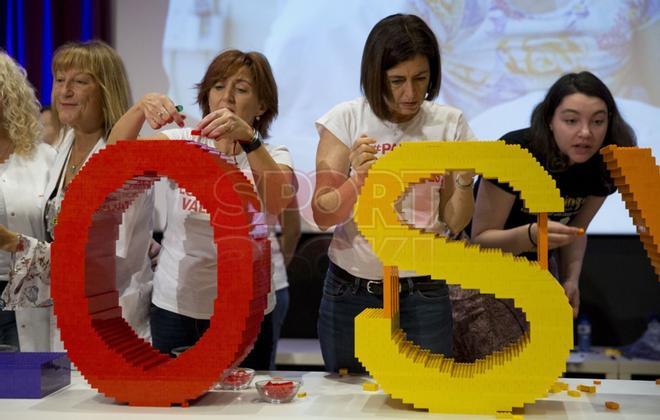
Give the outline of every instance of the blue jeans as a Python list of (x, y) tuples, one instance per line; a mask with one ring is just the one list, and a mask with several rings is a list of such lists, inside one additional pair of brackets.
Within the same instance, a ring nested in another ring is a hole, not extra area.
[[(178, 347), (192, 346), (199, 340), (209, 327), (210, 320), (193, 318), (163, 309), (151, 304), (150, 321), (152, 340), (152, 346), (162, 353), (172, 356), (172, 350)], [(258, 370), (268, 370), (273, 350), (272, 323), (270, 314), (265, 316), (260, 328), (260, 332), (252, 349), (240, 365)]]
[(272, 312), (264, 316), (263, 320), (260, 326), (260, 330), (252, 349), (240, 364), (241, 367), (251, 368), (257, 370), (270, 370), (270, 363), (274, 352), (273, 347), (273, 333)]
[(277, 349), (277, 343), (280, 337), (282, 327), (289, 309), (289, 301), (290, 299), (288, 287), (276, 291), (276, 306), (271, 314), (271, 318), (273, 329), (273, 346), (269, 370), (275, 370), (276, 368), (275, 361)]
[[(318, 329), (322, 353), (326, 370), (332, 372), (337, 371), (341, 368), (347, 368), (349, 372), (363, 373), (366, 371), (354, 356), (354, 318), (366, 308), (382, 308), (382, 296), (371, 294), (354, 278), (350, 279), (342, 278), (335, 273), (339, 270), (333, 269), (331, 261), (324, 283), (324, 289), (319, 312)], [(447, 284), (441, 281), (430, 280), (438, 285), (430, 290), (414, 290), (400, 294), (400, 326), (406, 332), (408, 340), (434, 353), (440, 353), (451, 357), (452, 339), (452, 316)]]
[(150, 324), (152, 339), (152, 346), (162, 353), (170, 355), (173, 348), (185, 346), (193, 346), (201, 337), (208, 328), (210, 324), (210, 320), (200, 319), (193, 318), (163, 309), (152, 304), (150, 312)]

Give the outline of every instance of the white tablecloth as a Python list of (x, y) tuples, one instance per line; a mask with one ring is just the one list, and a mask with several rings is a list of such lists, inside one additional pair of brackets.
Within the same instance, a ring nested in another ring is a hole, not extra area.
[[(78, 372), (73, 372), (71, 385), (40, 400), (0, 400), (0, 419), (59, 419), (63, 420), (88, 419), (142, 420), (170, 418), (185, 416), (185, 420), (200, 419), (210, 419), (214, 417), (233, 418), (283, 419), (290, 418), (331, 419), (394, 418), (398, 419), (421, 418), (429, 419), (440, 418), (495, 418), (491, 416), (440, 415), (415, 410), (385, 395), (382, 390), (371, 392), (362, 390), (362, 383), (370, 378), (355, 376), (342, 377), (322, 372), (273, 372), (272, 375), (296, 378), (302, 378), (303, 382), (300, 392), (306, 392), (307, 396), (287, 404), (275, 405), (260, 401), (254, 386), (244, 391), (211, 391), (187, 407), (156, 408), (148, 407), (132, 407), (117, 404), (90, 388)], [(524, 418), (590, 419), (597, 418), (660, 419), (660, 386), (651, 381), (603, 380), (595, 395), (583, 393), (579, 398), (570, 397), (564, 392), (553, 394), (525, 408)], [(573, 390), (579, 384), (592, 385), (591, 379), (564, 379)], [(618, 413), (606, 409), (603, 402), (612, 400), (621, 404)], [(256, 375), (255, 380), (270, 378), (269, 372)]]

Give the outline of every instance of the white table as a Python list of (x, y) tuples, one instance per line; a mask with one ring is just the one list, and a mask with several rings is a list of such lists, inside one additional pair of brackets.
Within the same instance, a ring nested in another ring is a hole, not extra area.
[(630, 379), (632, 375), (656, 375), (656, 377), (660, 378), (660, 362), (658, 361), (637, 358), (629, 359), (625, 357), (621, 357), (618, 359), (619, 367), (619, 378), (624, 379)]
[[(604, 374), (606, 379), (619, 379), (619, 361), (617, 357), (608, 356), (600, 349), (588, 353), (578, 352), (572, 352), (567, 361), (566, 372), (588, 374), (592, 375), (597, 374)], [(630, 375), (629, 377), (621, 379), (630, 379)]]
[[(362, 383), (368, 378), (356, 376), (342, 377), (322, 372), (274, 372), (275, 375), (302, 378), (304, 382), (301, 390), (307, 393), (306, 398), (297, 398), (290, 404), (274, 405), (259, 401), (255, 387), (242, 391), (211, 391), (186, 408), (178, 407), (165, 408), (133, 407), (117, 404), (88, 387), (78, 372), (73, 372), (70, 386), (40, 400), (0, 400), (0, 419), (20, 420), (25, 419), (97, 420), (110, 419), (117, 420), (179, 418), (192, 419), (209, 419), (213, 417), (253, 419), (311, 418), (315, 420), (326, 419), (391, 418), (395, 419), (474, 418), (494, 418), (486, 416), (441, 415), (413, 410), (397, 401), (389, 398), (382, 391), (372, 392), (362, 391)], [(595, 418), (658, 419), (660, 414), (660, 386), (650, 381), (603, 380), (596, 394), (584, 394), (578, 398), (570, 397), (564, 392), (550, 396), (525, 409), (524, 418), (590, 419)], [(617, 401), (622, 406), (618, 412), (605, 410), (604, 403), (607, 399)], [(579, 384), (591, 384), (592, 380), (580, 379), (565, 379), (572, 389)], [(259, 374), (255, 379), (266, 379), (269, 375)]]
[(322, 357), (320, 343), (318, 339), (306, 339), (284, 338), (278, 341), (276, 360), (276, 365), (288, 365), (319, 366), (319, 370), (323, 370), (324, 362)]

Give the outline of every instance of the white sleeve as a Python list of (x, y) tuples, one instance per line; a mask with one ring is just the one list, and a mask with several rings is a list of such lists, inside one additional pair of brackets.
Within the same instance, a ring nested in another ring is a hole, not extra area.
[(351, 119), (349, 118), (350, 112), (346, 103), (342, 103), (333, 108), (317, 120), (315, 123), (319, 136), (323, 127), (328, 130), (349, 148), (352, 146), (351, 127), (349, 122)]
[(456, 136), (455, 140), (460, 140), (464, 141), (469, 140), (476, 140), (477, 138), (473, 132), (471, 128), (465, 119), (463, 113), (460, 113), (457, 124), (456, 131)]
[(287, 166), (293, 170), (293, 163), (291, 155), (287, 147), (283, 145), (273, 146), (266, 144), (267, 150), (275, 162), (279, 165), (283, 165)]

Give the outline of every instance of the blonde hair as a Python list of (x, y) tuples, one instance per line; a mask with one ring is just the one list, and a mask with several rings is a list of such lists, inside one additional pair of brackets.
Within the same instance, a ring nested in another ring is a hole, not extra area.
[[(100, 88), (102, 101), (103, 129), (106, 139), (114, 125), (130, 106), (131, 96), (129, 84), (125, 68), (122, 59), (114, 49), (107, 44), (99, 40), (93, 40), (86, 42), (78, 42), (68, 43), (57, 49), (53, 57), (52, 66), (53, 75), (60, 71), (73, 69), (90, 74)], [(56, 107), (52, 107), (54, 119), (57, 124), (56, 131), (60, 128), (59, 116)], [(55, 103), (54, 90), (51, 101)]]
[(39, 140), (42, 127), (39, 121), (39, 114), (40, 106), (32, 86), (27, 79), (25, 70), (21, 67), (4, 51), (0, 50), (0, 122), (8, 134), (10, 140), (14, 145), (16, 153), (24, 156), (30, 154), (34, 149)]

